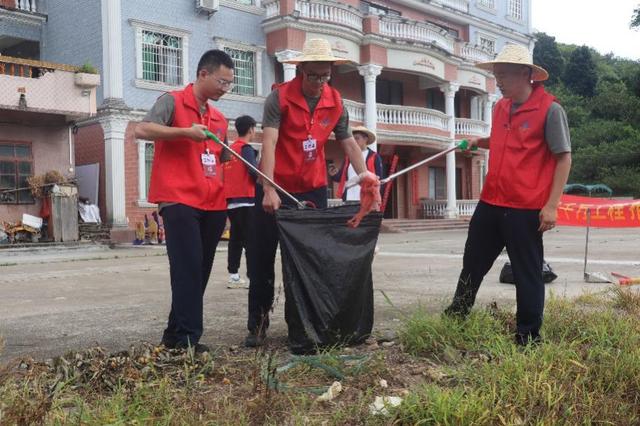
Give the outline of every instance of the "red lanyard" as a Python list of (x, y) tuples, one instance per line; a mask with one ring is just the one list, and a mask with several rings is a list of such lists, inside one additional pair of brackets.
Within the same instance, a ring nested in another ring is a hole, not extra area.
[[(316, 113), (317, 113), (319, 105), (321, 101), (322, 93), (313, 111), (313, 113), (310, 113), (311, 120), (309, 121), (306, 114), (304, 118), (307, 131), (308, 135), (308, 139), (312, 139), (311, 129), (315, 122)], [(306, 103), (306, 98), (305, 101)], [(307, 105), (308, 107), (308, 102)]]
[[(211, 115), (210, 117), (208, 106), (207, 107), (207, 120), (208, 118), (207, 124), (205, 124), (205, 122), (204, 115), (201, 115), (201, 124), (206, 126), (208, 131), (209, 129), (210, 131), (211, 119)], [(205, 149), (205, 153), (209, 155), (210, 151), (208, 143), (208, 138), (204, 140)]]

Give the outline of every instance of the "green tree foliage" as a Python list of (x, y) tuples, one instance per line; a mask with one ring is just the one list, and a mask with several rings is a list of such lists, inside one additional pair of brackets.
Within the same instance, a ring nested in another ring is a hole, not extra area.
[(590, 49), (586, 46), (580, 46), (572, 52), (568, 62), (562, 79), (565, 85), (576, 94), (587, 97), (591, 97), (595, 95), (596, 86), (598, 79), (598, 75), (596, 71), (596, 67), (592, 57)]
[(632, 21), (630, 25), (631, 28), (640, 28), (640, 4), (634, 11), (633, 18), (632, 16)]
[[(566, 65), (563, 79), (547, 82), (547, 89), (556, 96), (567, 113), (571, 134), (573, 154), (573, 164), (569, 182), (588, 184), (602, 183), (612, 187), (615, 196), (633, 196), (640, 199), (640, 62), (617, 57), (613, 54), (601, 55), (584, 47), (558, 43), (557, 48)], [(582, 74), (593, 73), (589, 84), (593, 84), (592, 93), (585, 93), (583, 82), (576, 85), (576, 79), (570, 78)], [(550, 45), (544, 43), (538, 46), (538, 58), (550, 57), (550, 53), (545, 51)], [(592, 62), (584, 69), (575, 64)], [(571, 67), (576, 67), (580, 72), (571, 71)], [(541, 63), (542, 59), (537, 59), (536, 63)]]
[(533, 57), (534, 63), (543, 67), (549, 72), (549, 78), (548, 83), (553, 84), (557, 83), (564, 72), (565, 63), (556, 43), (555, 38), (550, 36), (545, 33), (540, 32), (535, 34), (537, 41), (533, 53)]

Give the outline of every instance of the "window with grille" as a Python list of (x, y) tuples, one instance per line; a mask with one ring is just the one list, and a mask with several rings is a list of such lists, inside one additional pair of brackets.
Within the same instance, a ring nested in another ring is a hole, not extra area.
[(495, 39), (487, 38), (488, 37), (479, 36), (478, 39), (478, 45), (485, 50), (491, 53), (495, 53), (496, 43)]
[(495, 0), (478, 0), (477, 2), (478, 6), (489, 9), (496, 9)]
[(30, 189), (15, 190), (29, 187), (27, 179), (33, 175), (33, 161), (31, 145), (26, 143), (4, 143), (0, 142), (0, 204), (31, 204), (35, 202)]
[(234, 63), (234, 87), (230, 93), (247, 96), (256, 96), (256, 52), (237, 49), (225, 47), (224, 50), (232, 59)]
[(516, 20), (521, 21), (523, 18), (523, 9), (522, 0), (508, 0), (508, 16), (509, 16)]
[(145, 178), (145, 186), (146, 190), (145, 194), (149, 194), (150, 181), (154, 155), (154, 143), (145, 143), (144, 150), (144, 156)]
[(147, 30), (142, 30), (142, 43), (141, 47), (142, 57), (142, 79), (147, 81), (168, 84), (166, 85), (178, 86), (183, 84), (183, 69), (184, 65), (183, 48), (183, 41), (181, 37)]
[(145, 140), (137, 140), (138, 150), (138, 203), (147, 203), (152, 171), (154, 155), (154, 142)]

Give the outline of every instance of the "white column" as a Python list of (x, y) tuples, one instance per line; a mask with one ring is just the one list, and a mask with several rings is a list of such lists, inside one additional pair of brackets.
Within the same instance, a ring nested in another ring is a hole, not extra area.
[[(447, 197), (447, 210), (446, 214), (448, 218), (457, 218), (456, 191), (456, 171), (455, 150), (446, 155), (446, 175)], [(455, 103), (454, 105), (455, 94), (461, 86), (457, 83), (451, 82), (440, 85), (440, 89), (445, 94), (445, 112), (448, 117), (448, 126), (450, 141), (450, 147), (455, 146)]]
[(112, 98), (115, 99), (123, 99), (123, 64), (122, 31), (121, 0), (102, 0), (102, 26), (103, 70), (103, 96), (104, 100)]
[[(358, 67), (359, 74), (363, 76), (365, 81), (365, 110), (364, 125), (371, 131), (376, 132), (377, 126), (377, 115), (376, 92), (376, 80), (378, 75), (380, 75), (383, 67), (379, 65), (372, 64), (369, 64)], [(373, 150), (377, 150), (377, 142), (368, 146)]]
[[(498, 96), (494, 94), (487, 94), (483, 96), (483, 104), (484, 108), (483, 117), (484, 122), (487, 124), (487, 129), (489, 135), (491, 131), (492, 121), (492, 114), (493, 106), (497, 100)], [(489, 167), (489, 151), (484, 149), (484, 168), (488, 173)]]
[(125, 131), (129, 121), (124, 118), (110, 115), (99, 120), (104, 132), (105, 148), (105, 177), (106, 213), (107, 223), (111, 223), (114, 227), (121, 226), (127, 226), (125, 195), (125, 157), (124, 153)]
[(483, 120), (488, 126), (490, 132), (492, 121), (492, 112), (493, 106), (497, 99), (497, 95), (487, 94), (482, 97), (484, 108), (483, 116)]
[(296, 64), (283, 63), (285, 61), (290, 60), (300, 55), (300, 52), (293, 50), (283, 50), (285, 51), (276, 52), (276, 56), (277, 60), (283, 64), (284, 76), (284, 82), (289, 81), (296, 77)]

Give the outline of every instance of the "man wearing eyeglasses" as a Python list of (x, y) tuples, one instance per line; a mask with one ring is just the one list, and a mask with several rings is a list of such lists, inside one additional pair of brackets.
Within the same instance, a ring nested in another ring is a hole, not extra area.
[[(278, 85), (267, 98), (264, 109), (261, 171), (300, 201), (310, 202), (317, 208), (327, 208), (327, 175), (324, 148), (332, 132), (353, 164), (358, 181), (368, 174), (376, 177), (367, 171), (361, 152), (350, 131), (348, 113), (344, 107), (339, 92), (327, 84), (331, 78), (332, 64), (346, 62), (334, 56), (330, 44), (324, 39), (311, 39), (305, 42), (302, 55), (288, 62), (298, 64), (298, 75), (291, 81)], [(282, 204), (293, 205), (288, 198), (281, 199), (275, 188), (266, 181), (256, 187), (255, 223), (256, 228), (252, 245), (255, 255), (250, 258), (250, 276), (248, 328), (249, 332), (244, 345), (251, 347), (263, 345), (269, 324), (269, 312), (272, 308), (274, 293), (274, 268), (278, 239), (278, 234), (274, 213)]]
[(234, 65), (232, 60), (224, 51), (210, 50), (203, 55), (198, 64), (196, 81), (182, 90), (171, 92), (161, 96), (134, 131), (137, 139), (154, 140), (154, 155), (148, 201), (158, 204), (164, 224), (169, 261), (172, 298), (168, 323), (161, 341), (168, 348), (184, 348), (193, 347), (196, 352), (209, 351), (206, 346), (199, 343), (203, 330), (203, 296), (211, 270), (215, 251), (226, 222), (226, 202), (220, 166), (222, 147), (207, 139), (204, 130), (210, 131), (226, 142), (227, 122), (222, 113), (209, 104), (209, 100), (216, 101), (232, 88), (234, 77)]

